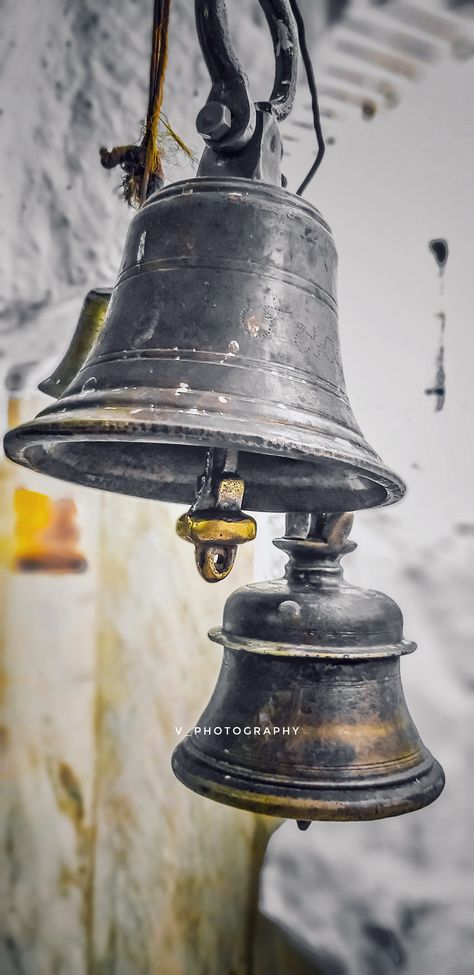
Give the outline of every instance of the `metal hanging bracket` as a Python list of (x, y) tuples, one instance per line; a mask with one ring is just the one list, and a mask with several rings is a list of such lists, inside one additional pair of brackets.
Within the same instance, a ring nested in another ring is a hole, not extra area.
[(281, 184), (280, 165), (282, 146), (277, 124), (288, 116), (293, 104), (296, 90), (298, 49), (297, 31), (289, 0), (259, 0), (270, 29), (275, 55), (275, 78), (269, 101), (253, 103), (250, 94), (248, 80), (231, 44), (225, 0), (195, 0), (196, 19), (199, 40), (212, 83), (208, 100), (197, 116), (197, 128), (207, 145), (198, 171), (199, 176), (236, 176)]

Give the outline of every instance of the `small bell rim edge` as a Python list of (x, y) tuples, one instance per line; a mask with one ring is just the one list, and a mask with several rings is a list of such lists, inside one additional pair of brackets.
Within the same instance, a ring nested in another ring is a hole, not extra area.
[[(443, 792), (446, 780), (443, 768), (426, 748), (426, 759), (432, 759), (423, 775), (417, 775), (415, 768), (411, 777), (396, 785), (390, 787), (385, 799), (377, 798), (378, 789), (387, 789), (387, 784), (380, 783), (373, 791), (374, 795), (358, 800), (354, 798), (358, 787), (354, 785), (344, 793), (344, 788), (336, 787), (320, 790), (318, 795), (309, 795), (304, 798), (268, 792), (268, 783), (262, 786), (262, 792), (247, 791), (244, 780), (240, 789), (240, 780), (234, 775), (232, 786), (211, 778), (205, 779), (202, 774), (190, 771), (189, 767), (181, 763), (181, 756), (187, 757), (186, 742), (180, 742), (173, 752), (171, 762), (173, 772), (180, 783), (205, 798), (249, 812), (286, 819), (318, 821), (370, 821), (389, 818), (420, 810), (433, 803)], [(407, 792), (407, 782), (416, 784), (411, 796)], [(208, 768), (200, 755), (198, 765)], [(360, 792), (367, 791), (367, 785), (360, 785)], [(332, 794), (332, 798), (323, 796), (323, 792)], [(196, 757), (192, 756), (193, 763), (196, 768)], [(308, 782), (308, 793), (311, 793), (311, 786)]]
[(299, 644), (271, 641), (229, 634), (221, 627), (212, 627), (208, 634), (210, 641), (233, 651), (249, 652), (266, 656), (274, 656), (279, 658), (292, 657), (333, 660), (334, 663), (400, 657), (413, 653), (417, 648), (417, 644), (413, 641), (403, 639), (397, 643), (377, 645), (372, 647), (348, 646), (334, 646), (311, 644)]

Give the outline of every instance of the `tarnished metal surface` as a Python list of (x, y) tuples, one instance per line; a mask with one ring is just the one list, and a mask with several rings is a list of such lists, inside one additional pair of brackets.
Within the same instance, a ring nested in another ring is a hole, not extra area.
[(172, 766), (178, 778), (196, 792), (224, 803), (259, 812), (303, 820), (365, 820), (397, 815), (426, 806), (438, 796), (444, 785), (443, 771), (422, 743), (408, 711), (401, 686), (399, 656), (416, 648), (403, 639), (401, 612), (393, 601), (383, 594), (350, 586), (343, 581), (339, 559), (352, 545), (346, 542), (347, 523), (340, 532), (340, 518), (310, 524), (308, 538), (286, 538), (278, 543), (291, 555), (284, 581), (247, 586), (233, 594), (225, 604), (223, 629), (210, 632), (211, 638), (224, 646), (223, 664), (213, 696), (193, 732), (175, 749)]
[[(229, 124), (217, 134), (209, 133), (211, 147), (228, 149), (231, 153), (244, 147), (251, 138), (255, 129), (256, 117), (255, 105), (249, 93), (248, 81), (231, 43), (225, 0), (195, 0), (196, 21), (200, 44), (212, 84), (208, 102), (227, 108), (229, 115)], [(279, 122), (285, 119), (291, 110), (296, 92), (298, 51), (296, 24), (288, 0), (259, 0), (271, 33), (275, 56), (275, 78), (269, 100), (265, 103)]]
[(243, 178), (262, 182), (279, 186), (284, 184), (281, 169), (281, 162), (283, 151), (283, 146), (279, 128), (273, 117), (268, 111), (257, 109), (255, 131), (249, 143), (237, 153), (229, 154), (218, 152), (206, 147), (202, 156), (197, 173), (197, 177), (226, 178)]
[(120, 274), (112, 296), (107, 320), (92, 353), (63, 397), (32, 422), (8, 434), (4, 445), (10, 459), (54, 476), (113, 491), (166, 500), (192, 503), (209, 446), (239, 450), (238, 470), (246, 485), (244, 505), (253, 510), (313, 511), (348, 510), (390, 503), (403, 495), (403, 482), (385, 467), (360, 433), (346, 395), (340, 355), (335, 294), (336, 254), (330, 230), (318, 212), (305, 201), (279, 188), (240, 179), (200, 179), (177, 183), (154, 195), (135, 217), (129, 231)]

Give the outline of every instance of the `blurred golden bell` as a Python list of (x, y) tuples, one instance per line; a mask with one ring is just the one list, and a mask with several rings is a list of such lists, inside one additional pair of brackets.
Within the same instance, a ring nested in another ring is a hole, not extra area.
[(90, 355), (95, 344), (103, 328), (111, 295), (111, 289), (93, 289), (87, 294), (82, 307), (77, 325), (69, 346), (63, 358), (51, 375), (39, 384), (39, 389), (46, 394), (56, 399), (60, 398), (71, 383)]

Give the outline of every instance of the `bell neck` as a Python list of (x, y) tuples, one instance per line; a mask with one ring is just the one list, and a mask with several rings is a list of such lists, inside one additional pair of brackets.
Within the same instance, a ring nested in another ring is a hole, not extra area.
[(292, 586), (316, 588), (338, 588), (344, 572), (340, 563), (343, 556), (350, 553), (356, 548), (356, 544), (348, 539), (353, 523), (353, 513), (340, 513), (338, 514), (296, 515), (287, 515), (285, 537), (274, 540), (275, 546), (288, 553), (289, 559), (285, 569), (285, 577)]

